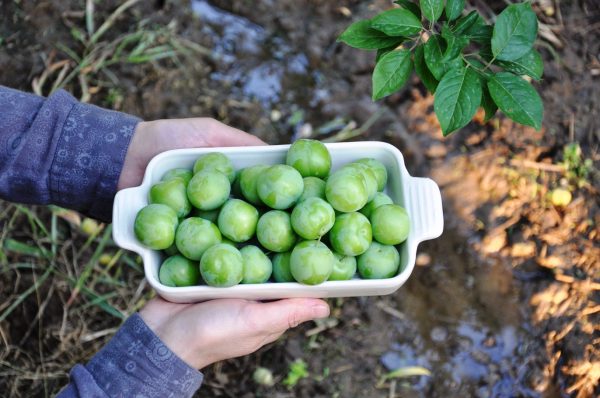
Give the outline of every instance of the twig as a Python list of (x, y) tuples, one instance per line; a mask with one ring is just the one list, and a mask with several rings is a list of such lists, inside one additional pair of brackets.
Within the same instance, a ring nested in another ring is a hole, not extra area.
[(140, 0), (128, 0), (116, 9), (90, 38), (90, 44), (96, 43), (100, 38), (114, 23), (118, 17), (128, 9), (137, 3)]
[(555, 164), (551, 164), (526, 160), (510, 159), (510, 165), (518, 167), (523, 167), (536, 169), (551, 172), (557, 172), (562, 173), (566, 172), (565, 166)]

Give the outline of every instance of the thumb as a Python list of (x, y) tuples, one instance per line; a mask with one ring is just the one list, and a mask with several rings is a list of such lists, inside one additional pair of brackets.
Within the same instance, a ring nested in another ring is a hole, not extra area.
[(328, 316), (330, 312), (329, 306), (325, 301), (318, 299), (293, 298), (264, 303), (259, 303), (255, 304), (257, 309), (254, 313), (259, 321), (265, 329), (272, 331), (282, 331), (295, 327), (304, 322), (319, 318), (324, 318)]

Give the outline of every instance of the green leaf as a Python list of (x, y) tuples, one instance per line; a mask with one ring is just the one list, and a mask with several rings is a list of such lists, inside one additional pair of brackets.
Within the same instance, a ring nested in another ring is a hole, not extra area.
[(452, 21), (460, 16), (465, 6), (465, 0), (447, 0), (446, 2), (445, 11), (448, 21)]
[(493, 100), (489, 92), (489, 90), (485, 82), (482, 82), (482, 92), (481, 107), (485, 110), (484, 122), (488, 121), (496, 114), (498, 107)]
[(420, 9), (418, 5), (412, 1), (408, 0), (397, 0), (393, 2), (399, 5), (413, 13), (420, 21), (421, 18), (421, 13)]
[(414, 60), (415, 70), (417, 74), (429, 92), (433, 94), (436, 90), (438, 84), (438, 80), (433, 76), (431, 72), (428, 68), (425, 61), (424, 54), (424, 45), (422, 44), (417, 46), (414, 53)]
[(424, 56), (426, 64), (436, 80), (440, 80), (449, 69), (462, 66), (462, 60), (458, 58), (448, 62), (443, 61), (443, 58), (445, 50), (445, 45), (439, 35), (434, 35), (424, 44)]
[(462, 34), (474, 24), (477, 20), (479, 16), (477, 11), (471, 11), (470, 13), (456, 20), (455, 24), (453, 29), (456, 34)]
[(371, 28), (378, 30), (389, 36), (400, 36), (409, 37), (418, 34), (422, 28), (420, 21), (413, 13), (408, 10), (400, 8), (389, 10), (378, 15), (371, 20)]
[(481, 102), (482, 91), (480, 79), (474, 71), (470, 68), (459, 68), (448, 71), (444, 76), (438, 85), (434, 101), (434, 111), (440, 123), (444, 137), (452, 132), (465, 126), (472, 118), (476, 112)]
[(379, 62), (379, 61), (383, 56), (397, 48), (401, 43), (398, 43), (398, 45), (394, 45), (386, 48), (378, 49), (376, 55), (376, 63)]
[(403, 49), (392, 51), (382, 57), (376, 65), (372, 75), (373, 92), (372, 96), (374, 101), (380, 99), (395, 92), (403, 86), (408, 79), (412, 70), (412, 63), (409, 50)]
[(343, 42), (352, 47), (361, 49), (372, 50), (389, 47), (400, 42), (401, 42), (398, 37), (391, 37), (386, 35), (382, 32), (371, 28), (371, 20), (361, 20), (350, 25), (340, 36), (337, 40)]
[(526, 75), (531, 77), (536, 80), (540, 80), (543, 73), (543, 63), (540, 53), (534, 49), (532, 49), (523, 56), (513, 61), (497, 61), (494, 63), (509, 71), (519, 75)]
[(455, 58), (461, 53), (465, 46), (469, 43), (469, 39), (466, 37), (461, 35), (457, 35), (453, 32), (450, 29), (445, 23), (442, 28), (442, 36), (446, 41), (447, 44), (441, 61), (445, 62), (449, 61)]
[(534, 127), (538, 130), (540, 129), (543, 115), (543, 104), (541, 99), (535, 89), (526, 81), (518, 76), (508, 72), (501, 72), (494, 75), (488, 82), (488, 87), (492, 98), (502, 112), (515, 121), (522, 124)]
[(421, 10), (426, 19), (433, 23), (438, 20), (442, 13), (444, 9), (444, 4), (443, 0), (419, 0)]
[(518, 59), (527, 53), (532, 47), (536, 37), (538, 29), (538, 24), (536, 16), (529, 3), (511, 4), (501, 12), (496, 21), (494, 28), (491, 42), (492, 46), (492, 51), (495, 57), (500, 60), (511, 61)]
[(493, 27), (488, 25), (483, 18), (479, 15), (477, 15), (475, 22), (469, 27), (465, 29), (464, 33), (472, 40), (478, 43), (485, 44), (489, 44), (492, 37)]

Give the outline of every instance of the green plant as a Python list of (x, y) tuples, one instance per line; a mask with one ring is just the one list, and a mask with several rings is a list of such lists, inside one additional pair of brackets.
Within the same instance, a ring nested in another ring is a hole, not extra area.
[(289, 365), (289, 371), (286, 377), (283, 381), (284, 385), (291, 389), (303, 378), (308, 377), (309, 373), (307, 369), (307, 364), (301, 359), (297, 359)]
[(498, 108), (514, 121), (540, 129), (543, 113), (543, 104), (537, 92), (522, 74), (539, 81), (543, 72), (543, 63), (540, 55), (533, 47), (538, 31), (537, 18), (529, 2), (510, 5), (499, 14), (494, 24), (488, 24), (477, 11), (464, 12), (466, 0), (421, 0), (417, 3), (410, 0), (395, 0), (400, 7), (383, 12), (371, 19), (355, 22), (342, 33), (339, 40), (355, 48), (377, 51), (376, 62), (372, 78), (373, 85), (372, 94), (373, 100), (378, 100), (397, 91), (406, 83), (414, 69), (428, 91), (435, 95), (434, 110), (445, 136), (463, 127), (470, 121), (480, 106), (485, 110), (485, 121), (494, 116)]
[(582, 156), (582, 151), (579, 143), (574, 142), (564, 146), (562, 165), (565, 167), (568, 180), (574, 182), (576, 186), (580, 188), (586, 184), (593, 167), (593, 163), (592, 159), (584, 159)]

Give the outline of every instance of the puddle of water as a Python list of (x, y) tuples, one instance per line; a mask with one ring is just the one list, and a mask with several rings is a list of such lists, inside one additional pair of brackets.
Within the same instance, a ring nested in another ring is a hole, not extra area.
[(306, 91), (315, 85), (316, 77), (309, 69), (309, 62), (305, 54), (295, 51), (282, 37), (266, 32), (264, 28), (244, 18), (216, 8), (204, 0), (192, 0), (192, 10), (204, 23), (202, 32), (212, 37), (214, 44), (213, 51), (223, 64), (211, 77), (215, 80), (230, 84), (237, 95), (251, 99), (257, 99), (263, 106), (272, 107), (284, 103), (289, 107), (305, 99), (301, 98)]
[[(405, 319), (392, 321), (395, 332), (388, 350), (378, 360), (389, 371), (405, 366), (422, 366), (432, 370), (432, 377), (420, 377), (400, 386), (412, 392), (409, 396), (450, 397), (542, 397), (541, 393), (530, 388), (541, 379), (538, 366), (530, 365), (541, 343), (533, 341), (523, 320), (511, 271), (500, 264), (488, 264), (476, 263), (473, 256), (468, 253), (468, 243), (461, 238), (457, 231), (447, 230), (443, 237), (420, 248), (431, 256), (430, 265), (417, 268), (407, 284), (393, 297), (391, 305), (405, 315)], [(267, 110), (280, 109), (291, 115), (299, 115), (294, 123), (299, 125), (304, 118), (302, 110), (310, 111), (316, 102), (328, 97), (328, 87), (335, 84), (318, 70), (311, 69), (307, 57), (285, 39), (244, 18), (216, 8), (204, 0), (192, 0), (192, 8), (203, 22), (203, 31), (213, 39), (214, 50), (221, 60), (212, 76), (216, 80), (226, 83), (234, 98), (257, 99)]]

